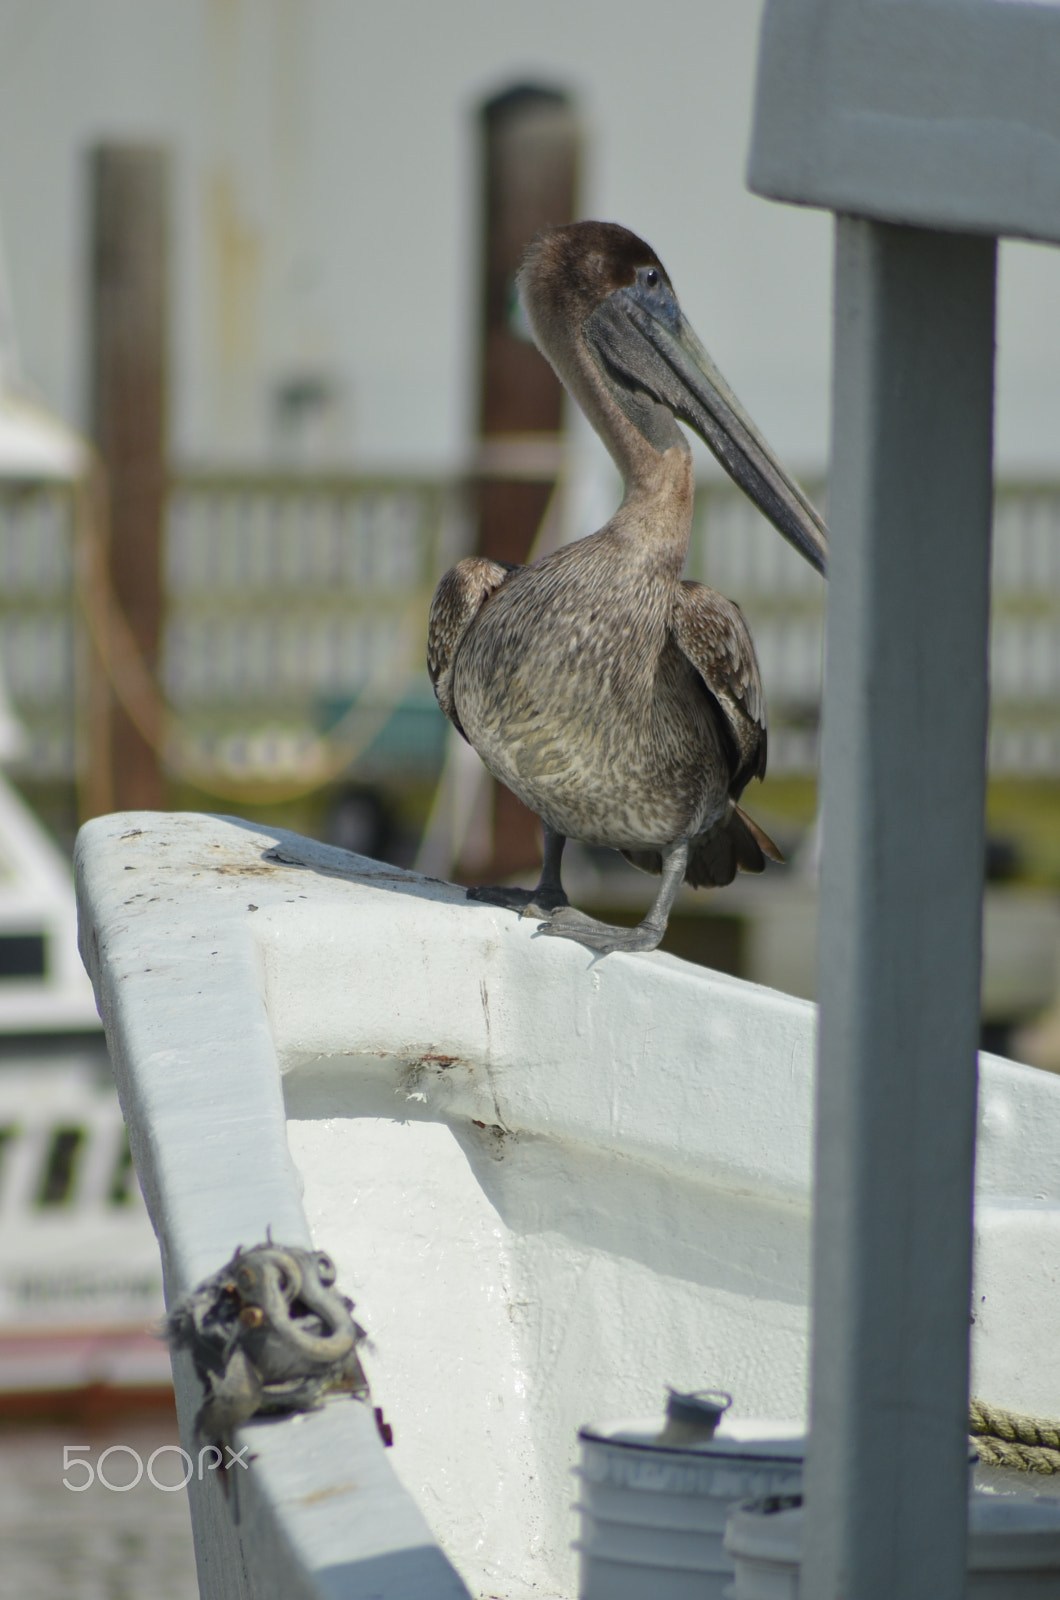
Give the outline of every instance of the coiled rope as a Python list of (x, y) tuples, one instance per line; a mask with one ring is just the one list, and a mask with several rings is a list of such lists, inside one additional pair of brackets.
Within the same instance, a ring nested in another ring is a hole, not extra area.
[(969, 1403), (969, 1433), (980, 1460), (989, 1465), (1005, 1467), (1020, 1471), (1047, 1474), (1060, 1473), (1060, 1421), (1038, 1418), (997, 1407), (973, 1398)]

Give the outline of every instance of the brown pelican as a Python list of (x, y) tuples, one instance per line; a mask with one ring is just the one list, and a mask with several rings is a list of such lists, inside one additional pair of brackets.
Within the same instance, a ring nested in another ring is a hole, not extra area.
[[(680, 578), (691, 532), (694, 480), (690, 449), (677, 421), (690, 425), (780, 532), (823, 574), (827, 547), (822, 519), (777, 461), (686, 322), (662, 263), (647, 243), (614, 223), (583, 222), (548, 230), (532, 241), (519, 276), (519, 290), (537, 344), (602, 438), (623, 475), (625, 494), (619, 510), (600, 531), (522, 568), (475, 557), (460, 562), (441, 579), (431, 607), (427, 662), (440, 707), (494, 775), (542, 819), (544, 833), (543, 870), (536, 889), (474, 888), (468, 897), (542, 917), (542, 934), (573, 939), (598, 952), (652, 950), (661, 941), (678, 887), (727, 884), (739, 869), (757, 872), (780, 851), (737, 803), (748, 781), (766, 772), (766, 720), (758, 664), (740, 608), (709, 588)], [(570, 907), (559, 876), (566, 838), (616, 848), (636, 866), (663, 877), (649, 914), (633, 929), (609, 926)]]

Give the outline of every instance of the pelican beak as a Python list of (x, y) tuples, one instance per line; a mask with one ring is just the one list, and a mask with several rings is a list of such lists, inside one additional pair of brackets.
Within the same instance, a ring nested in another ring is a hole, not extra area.
[(705, 350), (668, 289), (651, 294), (636, 284), (613, 291), (588, 318), (583, 330), (616, 385), (646, 393), (695, 430), (736, 483), (791, 544), (823, 575), (826, 570), (828, 544), (825, 524), (807, 497), (783, 468)]

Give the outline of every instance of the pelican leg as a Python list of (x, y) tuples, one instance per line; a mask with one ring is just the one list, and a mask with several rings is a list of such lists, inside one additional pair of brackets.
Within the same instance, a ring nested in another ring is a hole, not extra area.
[(561, 882), (561, 860), (566, 838), (543, 824), (543, 863), (541, 876), (537, 886), (531, 890), (502, 886), (484, 886), (467, 889), (467, 899), (518, 911), (520, 915), (548, 917), (554, 911), (568, 906), (568, 899)]
[(662, 881), (653, 905), (639, 924), (632, 928), (618, 927), (598, 921), (568, 906), (562, 907), (540, 925), (537, 932), (543, 935), (571, 939), (598, 953), (651, 951), (657, 947), (665, 933), (671, 908), (685, 876), (691, 842), (686, 837), (663, 849)]

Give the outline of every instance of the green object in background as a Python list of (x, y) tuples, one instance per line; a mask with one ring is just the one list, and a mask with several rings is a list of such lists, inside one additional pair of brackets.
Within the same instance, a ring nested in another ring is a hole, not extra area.
[[(437, 776), (443, 761), (448, 724), (439, 709), (429, 682), (425, 677), (410, 688), (352, 768), (360, 776), (378, 777), (399, 772), (403, 775)], [(318, 700), (318, 730), (326, 736), (358, 703), (355, 697), (335, 697)], [(366, 713), (373, 708), (368, 704), (364, 704)]]

